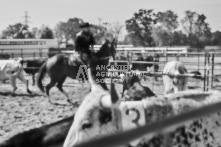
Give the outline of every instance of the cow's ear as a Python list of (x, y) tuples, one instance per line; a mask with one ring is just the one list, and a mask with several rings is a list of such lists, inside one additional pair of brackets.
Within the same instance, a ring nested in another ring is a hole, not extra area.
[(100, 99), (100, 103), (102, 107), (107, 108), (111, 108), (115, 106), (118, 106), (119, 103), (117, 102), (120, 100), (115, 88), (114, 84), (112, 82), (111, 85), (110, 94), (104, 96)]
[(111, 86), (110, 90), (111, 96), (111, 100), (113, 104), (117, 103), (119, 101), (119, 97), (116, 91), (114, 83), (111, 82)]

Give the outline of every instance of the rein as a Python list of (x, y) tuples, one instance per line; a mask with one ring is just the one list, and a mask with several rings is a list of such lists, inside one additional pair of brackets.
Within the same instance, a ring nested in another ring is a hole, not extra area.
[(104, 57), (97, 59), (100, 60), (111, 59), (113, 57), (111, 56), (106, 56), (108, 57)]

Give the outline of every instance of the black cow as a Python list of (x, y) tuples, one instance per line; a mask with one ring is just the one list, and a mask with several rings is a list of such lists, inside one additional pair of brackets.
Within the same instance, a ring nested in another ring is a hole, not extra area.
[(134, 75), (132, 76), (126, 76), (124, 79), (123, 84), (123, 88), (122, 97), (125, 97), (127, 101), (128, 100), (142, 100), (143, 98), (155, 96), (155, 94), (147, 87), (142, 85), (138, 76)]
[(0, 147), (50, 147), (54, 146), (58, 147), (62, 147), (69, 130), (73, 122), (74, 118), (73, 116), (66, 118), (51, 124), (43, 126), (38, 128), (32, 129), (28, 131), (20, 133), (16, 135), (4, 142), (0, 144)]
[(38, 72), (40, 68), (47, 59), (35, 59), (33, 60), (29, 59), (25, 59), (27, 60), (22, 60), (21, 63), (24, 67), (24, 71), (28, 74), (33, 76), (32, 77), (33, 85), (35, 85), (35, 74), (38, 73)]

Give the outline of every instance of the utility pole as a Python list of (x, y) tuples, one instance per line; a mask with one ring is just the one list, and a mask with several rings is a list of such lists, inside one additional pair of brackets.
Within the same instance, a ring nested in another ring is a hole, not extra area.
[(28, 12), (26, 10), (25, 12), (25, 16), (22, 17), (26, 20), (24, 20), (24, 23), (27, 27), (28, 23), (30, 23), (29, 19), (30, 17), (29, 15), (28, 17)]
[(100, 25), (101, 27), (102, 18), (98, 18), (99, 27)]

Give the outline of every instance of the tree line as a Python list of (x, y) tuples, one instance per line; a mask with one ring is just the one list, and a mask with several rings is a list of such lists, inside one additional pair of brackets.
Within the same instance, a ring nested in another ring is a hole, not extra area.
[[(94, 34), (97, 44), (101, 44), (104, 38), (114, 38), (118, 39), (122, 34), (122, 30), (125, 25), (127, 33), (123, 40), (119, 40), (118, 44), (132, 44), (135, 46), (153, 47), (156, 46), (190, 46), (195, 49), (199, 50), (203, 49), (205, 45), (221, 45), (221, 32), (219, 31), (212, 32), (209, 24), (206, 20), (206, 16), (204, 14), (200, 14), (194, 11), (184, 11), (184, 17), (180, 20), (178, 20), (178, 15), (174, 12), (172, 10), (168, 10), (163, 12), (156, 12), (152, 9), (147, 10), (142, 8), (133, 14), (131, 18), (125, 21), (125, 24), (120, 24), (119, 22), (111, 23), (103, 23), (99, 25), (93, 25), (92, 30)], [(80, 18), (71, 18), (64, 22), (58, 22), (53, 30), (47, 26), (43, 25), (42, 27), (38, 28), (34, 28), (30, 29), (29, 26), (19, 23), (13, 25), (9, 25), (6, 29), (1, 32), (1, 38), (32, 38), (51, 39), (55, 38), (61, 43), (65, 41), (71, 40), (75, 39), (76, 35), (79, 31), (79, 25), (85, 22)]]

